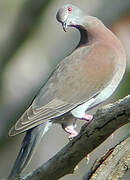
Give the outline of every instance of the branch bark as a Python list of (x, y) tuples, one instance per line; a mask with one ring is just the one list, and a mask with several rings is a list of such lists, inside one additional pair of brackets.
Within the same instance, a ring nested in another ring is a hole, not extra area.
[(113, 179), (118, 179), (123, 177), (130, 169), (130, 160), (129, 162), (130, 154), (130, 138), (128, 135), (126, 138), (117, 145), (109, 150), (100, 160), (96, 161), (88, 173), (84, 176), (83, 180), (97, 180), (104, 179), (102, 180)]
[[(130, 95), (112, 104), (109, 104), (105, 106), (101, 109), (97, 111), (92, 122), (86, 127), (82, 127), (81, 131), (77, 137), (76, 137), (71, 141), (59, 152), (52, 158), (45, 163), (40, 167), (26, 176), (17, 178), (14, 180), (44, 180), (42, 179), (49, 180), (56, 180), (62, 177), (67, 174), (75, 172), (74, 171), (74, 169), (77, 164), (88, 154), (92, 151), (104, 141), (109, 136), (117, 129), (125, 124), (130, 122)], [(73, 118), (70, 114), (69, 118)]]

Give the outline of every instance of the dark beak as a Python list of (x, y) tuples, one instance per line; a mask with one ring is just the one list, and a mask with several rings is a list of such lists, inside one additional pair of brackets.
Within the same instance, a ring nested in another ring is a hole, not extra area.
[(67, 23), (65, 22), (62, 23), (63, 29), (66, 33), (67, 29)]

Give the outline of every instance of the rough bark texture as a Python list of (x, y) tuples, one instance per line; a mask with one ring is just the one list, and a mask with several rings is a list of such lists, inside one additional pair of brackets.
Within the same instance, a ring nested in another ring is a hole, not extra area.
[(130, 138), (129, 136), (126, 138), (113, 148), (112, 148), (99, 160), (95, 162), (89, 173), (87, 173), (83, 179), (84, 180), (98, 180), (102, 179), (105, 180), (109, 179), (114, 180), (122, 178), (125, 174), (127, 172), (130, 170)]
[[(92, 151), (98, 146), (109, 136), (117, 129), (127, 123), (130, 122), (130, 95), (123, 99), (118, 101), (113, 104), (110, 104), (105, 106), (101, 109), (97, 111), (92, 122), (86, 127), (82, 127), (80, 134), (71, 141), (59, 152), (52, 158), (37, 169), (26, 176), (17, 178), (17, 180), (49, 180), (56, 180), (62, 177), (67, 174), (75, 172), (74, 171), (74, 169), (77, 164), (88, 154)], [(72, 118), (72, 116), (68, 117), (65, 118)]]

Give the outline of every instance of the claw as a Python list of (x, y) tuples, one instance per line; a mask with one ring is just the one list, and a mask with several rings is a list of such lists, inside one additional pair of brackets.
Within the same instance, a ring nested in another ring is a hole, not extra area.
[(70, 134), (69, 139), (71, 139), (78, 135), (78, 132), (73, 128), (75, 127), (71, 125), (64, 128), (64, 130), (68, 133)]
[(86, 121), (89, 122), (93, 119), (93, 115), (90, 115), (86, 113), (85, 114), (81, 119)]
[(85, 114), (81, 119), (81, 120), (85, 120), (86, 121), (84, 125), (81, 127), (86, 127), (92, 120), (93, 119), (93, 115), (90, 115), (86, 113)]

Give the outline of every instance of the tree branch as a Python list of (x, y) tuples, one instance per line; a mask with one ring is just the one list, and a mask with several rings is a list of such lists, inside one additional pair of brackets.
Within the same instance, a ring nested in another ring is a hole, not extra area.
[(126, 138), (117, 145), (109, 150), (104, 156), (94, 163), (94, 164), (88, 173), (84, 176), (83, 180), (90, 180), (101, 179), (105, 180), (110, 179), (118, 179), (123, 177), (127, 172), (130, 168), (130, 163), (129, 159), (130, 151), (130, 138), (128, 135)]
[[(49, 180), (56, 180), (62, 177), (67, 174), (75, 172), (74, 171), (74, 169), (77, 164), (88, 154), (92, 151), (104, 141), (109, 136), (117, 129), (127, 123), (130, 122), (130, 95), (123, 99), (111, 104), (105, 106), (101, 109), (97, 111), (92, 122), (86, 127), (82, 127), (80, 134), (71, 141), (59, 152), (52, 158), (45, 163), (40, 167), (34, 171), (27, 175), (23, 177), (15, 178), (18, 180), (44, 180), (42, 179)], [(74, 118), (70, 115), (69, 119), (70, 118)]]

